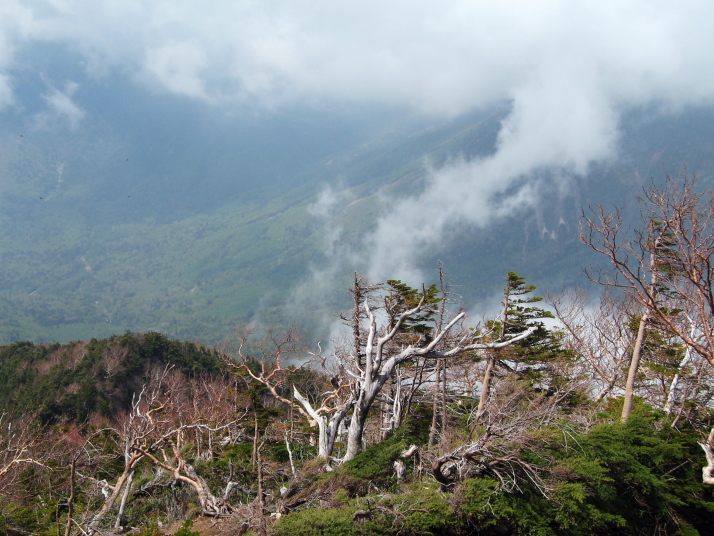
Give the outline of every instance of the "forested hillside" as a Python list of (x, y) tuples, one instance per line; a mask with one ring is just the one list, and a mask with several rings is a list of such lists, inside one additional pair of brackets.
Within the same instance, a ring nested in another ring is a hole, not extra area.
[(222, 369), (213, 352), (192, 343), (179, 343), (154, 332), (141, 335), (126, 334), (99, 341), (76, 342), (66, 345), (37, 345), (27, 342), (19, 342), (2, 348), (0, 355), (0, 389), (5, 395), (0, 402), (0, 413), (11, 414), (27, 413), (36, 415), (44, 425), (68, 422), (84, 422), (93, 414), (110, 417), (129, 408), (132, 397), (148, 380), (155, 369), (170, 365), (189, 379), (202, 375), (213, 376), (219, 374)]
[[(100, 118), (86, 130), (64, 133), (27, 131), (21, 138), (23, 123), (0, 125), (0, 221), (5, 231), (1, 236), (0, 341), (66, 342), (130, 331), (159, 331), (170, 336), (213, 344), (223, 341), (237, 324), (253, 320), (287, 326), (298, 319), (315, 340), (328, 338), (330, 314), (350, 304), (343, 292), (352, 272), (372, 273), (380, 262), (397, 263), (399, 252), (376, 254), (373, 243), (378, 222), (398, 204), (419, 194), (436, 174), (462, 162), (476, 162), (496, 152), (499, 126), (509, 112), (508, 104), (488, 107), (451, 120), (411, 119), (341, 113), (337, 118), (318, 113), (290, 114), (278, 122), (267, 114), (239, 124), (210, 115), (198, 105), (189, 118), (177, 115), (173, 100), (133, 97), (119, 80), (98, 89), (105, 93), (126, 92), (109, 108), (92, 109)], [(492, 299), (506, 270), (525, 271), (542, 289), (581, 284), (580, 267), (593, 261), (577, 240), (578, 217), (589, 204), (619, 205), (638, 194), (644, 184), (680, 170), (684, 162), (710, 180), (713, 113), (706, 107), (691, 107), (674, 116), (633, 109), (623, 120), (618, 158), (589, 167), (588, 174), (537, 172), (497, 198), (506, 203), (533, 185), (530, 205), (516, 207), (473, 226), (455, 219), (436, 244), (409, 251), (409, 271), (428, 275), (442, 259), (469, 303)], [(138, 127), (120, 114), (130, 104), (142, 107)], [(379, 278), (408, 277), (395, 267), (386, 266)], [(394, 247), (401, 247), (407, 236), (403, 233), (390, 239)], [(162, 127), (158, 131), (144, 124), (150, 116)]]
[(616, 213), (596, 208), (585, 222), (583, 241), (610, 260), (611, 270), (590, 273), (606, 287), (598, 302), (578, 292), (549, 293), (544, 300), (535, 287), (515, 271), (504, 274), (500, 313), (478, 323), (467, 317), (443, 270), (435, 283), (416, 289), (398, 280), (375, 283), (355, 273), (348, 295), (354, 306), (341, 314), (345, 336), (327, 345), (312, 346), (296, 329), (245, 328), (237, 331), (233, 341), (215, 350), (176, 341), (154, 332), (60, 345), (13, 344), (0, 349), (0, 387), (4, 391), (0, 468), (1, 530), (6, 534), (95, 534), (130, 529), (144, 535), (205, 533), (297, 535), (466, 534), (502, 535), (653, 534), (706, 535), (714, 522), (714, 424), (712, 414), (714, 367), (711, 291), (714, 199), (693, 177), (684, 174), (643, 192), (641, 227), (629, 235)]

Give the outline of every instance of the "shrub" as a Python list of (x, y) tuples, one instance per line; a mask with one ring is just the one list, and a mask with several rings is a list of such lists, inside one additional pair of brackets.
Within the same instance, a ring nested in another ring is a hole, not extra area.
[(353, 520), (353, 512), (343, 509), (324, 509), (316, 508), (293, 513), (283, 517), (274, 525), (273, 530), (277, 536), (356, 536), (360, 533)]
[(674, 431), (667, 427), (657, 430), (656, 415), (641, 414), (632, 416), (626, 424), (602, 424), (585, 433), (573, 437), (569, 447), (561, 443), (551, 445), (549, 451), (555, 462), (549, 482), (550, 492), (546, 498), (528, 481), (522, 481), (510, 492), (505, 491), (500, 481), (488, 477), (464, 481), (457, 492), (458, 507), (466, 522), (484, 535), (507, 533), (515, 535), (553, 535), (574, 536), (590, 534), (614, 535), (663, 534), (696, 535), (706, 533), (714, 518), (714, 505), (711, 501), (712, 490), (701, 484), (698, 468), (685, 461), (700, 455), (690, 434)]
[(425, 443), (425, 438), (421, 436), (421, 432), (416, 429), (413, 421), (407, 421), (395, 432), (385, 440), (370, 446), (351, 460), (343, 464), (340, 468), (346, 475), (363, 480), (372, 481), (378, 485), (383, 486), (396, 483), (396, 479), (394, 475), (393, 464), (404, 450), (412, 443)]

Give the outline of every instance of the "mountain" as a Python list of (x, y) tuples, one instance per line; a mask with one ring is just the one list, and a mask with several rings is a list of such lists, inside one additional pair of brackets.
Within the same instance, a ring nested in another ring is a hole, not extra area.
[[(505, 103), (447, 120), (413, 116), (398, 110), (319, 103), (272, 110), (242, 102), (232, 115), (180, 97), (138, 92), (133, 84), (117, 75), (85, 80), (76, 89), (64, 88), (83, 105), (77, 116), (48, 114), (45, 102), (52, 94), (46, 81), (55, 71), (74, 72), (68, 53), (49, 53), (44, 75), (29, 71), (19, 78), (19, 94), (28, 96), (0, 127), (0, 281), (0, 343), (22, 340), (65, 342), (132, 331), (160, 331), (172, 337), (214, 343), (229, 337), (234, 325), (251, 321), (288, 324), (300, 319), (303, 328), (324, 340), (333, 314), (350, 305), (345, 290), (354, 271), (370, 273), (367, 239), (391, 205), (420, 193), (432, 174), (458, 160), (471, 161), (491, 155), (497, 150), (499, 132), (512, 104)], [(522, 273), (542, 288), (585, 283), (580, 267), (594, 260), (577, 239), (578, 217), (588, 204), (629, 205), (647, 181), (678, 173), (685, 162), (710, 185), (714, 112), (708, 107), (693, 107), (671, 112), (653, 108), (632, 109), (622, 116), (618, 157), (592, 166), (586, 174), (536, 170), (501, 194), (506, 200), (533, 183), (535, 202), (500, 215), (485, 227), (456, 221), (441, 244), (418, 252), (416, 264), (428, 276), (442, 259), (467, 304), (487, 303), (509, 269)]]

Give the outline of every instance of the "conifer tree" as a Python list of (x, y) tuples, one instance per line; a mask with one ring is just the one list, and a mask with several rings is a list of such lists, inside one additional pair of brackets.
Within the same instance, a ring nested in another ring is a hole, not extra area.
[(536, 290), (536, 286), (527, 284), (524, 278), (509, 270), (507, 276), (501, 318), (490, 323), (491, 332), (498, 334), (498, 340), (507, 340), (529, 328), (530, 334), (505, 348), (492, 351), (488, 355), (476, 417), (477, 422), (486, 410), (486, 406), (490, 393), (494, 368), (498, 365), (515, 370), (507, 361), (523, 372), (523, 368), (534, 370), (538, 365), (551, 359), (557, 355), (562, 355), (564, 351), (557, 340), (541, 320), (547, 318), (553, 318), (551, 311), (532, 305), (542, 301), (542, 297), (530, 295)]

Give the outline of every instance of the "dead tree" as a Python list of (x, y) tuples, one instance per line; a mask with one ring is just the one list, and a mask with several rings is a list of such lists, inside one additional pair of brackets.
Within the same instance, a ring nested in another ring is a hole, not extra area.
[[(302, 345), (296, 330), (291, 329), (281, 336), (272, 330), (263, 338), (256, 340), (255, 329), (251, 328), (237, 334), (238, 346), (230, 351), (224, 349), (220, 354), (224, 362), (239, 374), (245, 376), (266, 387), (275, 399), (293, 408), (318, 427), (318, 456), (330, 460), (340, 425), (355, 401), (349, 386), (337, 380), (338, 375), (333, 376), (333, 389), (324, 391), (318, 395), (319, 405), (311, 401), (298, 390), (296, 386), (292, 385), (293, 399), (288, 398), (280, 392), (287, 388), (287, 375), (291, 370), (286, 361), (291, 357), (310, 355)], [(324, 369), (326, 365), (323, 359), (320, 365)], [(320, 357), (319, 351), (312, 356)]]
[(164, 404), (159, 401), (159, 388), (155, 384), (152, 388), (144, 387), (138, 395), (134, 395), (131, 408), (128, 414), (107, 431), (115, 436), (121, 449), (124, 460), (124, 468), (113, 485), (106, 485), (110, 491), (101, 507), (94, 515), (83, 532), (90, 536), (98, 530), (104, 519), (112, 510), (116, 502), (121, 496), (125, 495), (124, 488), (130, 485), (137, 466), (144, 456), (140, 446), (149, 444), (152, 435), (156, 429), (154, 414), (163, 409)]
[[(399, 365), (421, 359), (445, 360), (469, 353), (504, 348), (526, 338), (536, 331), (536, 327), (525, 327), (521, 332), (502, 337), (490, 330), (469, 329), (464, 327), (465, 313), (459, 312), (446, 319), (438, 312), (445, 302), (437, 297), (438, 292), (435, 287), (425, 288), (418, 292), (397, 281), (390, 281), (389, 285), (398, 292), (385, 295), (376, 290), (364, 295), (361, 301), (366, 325), (358, 330), (361, 338), (349, 347), (353, 349), (359, 346), (359, 350), (337, 351), (333, 357), (339, 368), (340, 373), (337, 392), (349, 390), (349, 395), (331, 414), (330, 424), (339, 426), (339, 422), (349, 417), (346, 451), (342, 461), (351, 460), (362, 451), (365, 427), (373, 404), (382, 395), (383, 387), (392, 379)], [(313, 416), (319, 412), (312, 410), (307, 400), (302, 400), (305, 411)], [(377, 321), (380, 314), (386, 318), (381, 322)], [(377, 304), (382, 303), (380, 312)]]
[(590, 307), (590, 298), (585, 292), (577, 290), (548, 295), (546, 299), (567, 335), (563, 341), (565, 347), (583, 358), (577, 362), (580, 369), (572, 372), (571, 376), (586, 374), (590, 379), (588, 389), (596, 402), (602, 400), (615, 390), (623, 388), (622, 370), (626, 365), (630, 350), (634, 343), (632, 334), (628, 327), (628, 322), (634, 312), (626, 300), (615, 299), (607, 289), (601, 295), (594, 307)]
[[(490, 330), (469, 329), (464, 327), (465, 313), (459, 312), (446, 319), (435, 320), (437, 309), (443, 302), (435, 298), (436, 289), (425, 289), (420, 293), (397, 282), (389, 283), (404, 293), (401, 297), (385, 297), (378, 285), (368, 286), (357, 276), (355, 286), (370, 290), (361, 292), (356, 302), (361, 304), (361, 311), (354, 310), (355, 323), (350, 322), (354, 339), (343, 352), (339, 350), (329, 359), (316, 352), (312, 354), (325, 368), (330, 360), (337, 367), (332, 378), (332, 388), (320, 394), (315, 401), (311, 401), (293, 386), (293, 400), (281, 395), (281, 388), (286, 387), (286, 375), (289, 369), (285, 361), (287, 356), (299, 349), (298, 339), (292, 330), (280, 338), (271, 334), (266, 343), (251, 346), (258, 359), (250, 359), (250, 331), (240, 336), (237, 349), (233, 351), (234, 359), (230, 359), (227, 352), (222, 352), (225, 361), (237, 371), (264, 385), (276, 399), (295, 408), (318, 427), (319, 437), (318, 441), (319, 455), (327, 459), (332, 457), (336, 438), (341, 424), (349, 419), (346, 452), (342, 460), (349, 460), (361, 452), (364, 432), (370, 410), (399, 365), (421, 359), (444, 360), (468, 353), (504, 348), (526, 338), (535, 331), (536, 327), (526, 327), (520, 332), (501, 337)], [(377, 321), (379, 313), (387, 317), (384, 322)]]
[(48, 463), (53, 457), (44, 438), (45, 434), (39, 427), (34, 424), (31, 415), (13, 421), (7, 414), (0, 414), (0, 496), (11, 496), (17, 494), (22, 472), (29, 466), (49, 469)]
[[(181, 448), (191, 433), (199, 431), (210, 434), (228, 428), (233, 423), (228, 419), (235, 418), (230, 407), (221, 415), (216, 414), (216, 406), (208, 403), (214, 386), (205, 393), (197, 390), (191, 395), (203, 400), (204, 404), (188, 404), (188, 398), (178, 391), (190, 388), (185, 378), (172, 375), (170, 366), (160, 370), (155, 371), (150, 382), (134, 395), (129, 413), (117, 420), (114, 425), (99, 432), (106, 433), (115, 438), (124, 459), (123, 469), (114, 484), (102, 483), (107, 492), (105, 500), (101, 507), (91, 518), (83, 532), (91, 536), (98, 531), (106, 517), (112, 512), (119, 501), (116, 525), (119, 525), (133, 477), (141, 462), (145, 460), (169, 472), (175, 480), (192, 486), (196, 492), (203, 515), (220, 516), (232, 511), (225, 497), (215, 497), (206, 483), (186, 460)], [(81, 478), (92, 480), (89, 476), (77, 475)]]
[(349, 363), (345, 359), (341, 360), (349, 376), (353, 379), (354, 403), (348, 430), (347, 449), (343, 460), (351, 460), (362, 451), (363, 434), (369, 411), (380, 392), (398, 365), (418, 358), (449, 359), (466, 353), (507, 347), (527, 337), (537, 329), (532, 327), (507, 340), (492, 340), (493, 333), (476, 330), (462, 329), (465, 313), (459, 312), (440, 329), (431, 332), (429, 338), (423, 337), (399, 348), (394, 348), (391, 344), (400, 333), (402, 327), (407, 319), (414, 317), (435, 306), (423, 299), (414, 307), (401, 312), (391, 325), (378, 327), (377, 318), (367, 302), (363, 305), (368, 319), (367, 338), (364, 351), (365, 355), (365, 366), (361, 370), (356, 362)]
[(520, 482), (528, 481), (546, 498), (552, 490), (548, 482), (551, 469), (549, 459), (544, 459), (538, 463), (522, 455), (527, 451), (536, 452), (546, 441), (541, 430), (558, 424), (560, 405), (574, 389), (580, 387), (575, 383), (567, 384), (553, 394), (540, 393), (525, 387), (512, 377), (501, 384), (484, 413), (477, 415), (478, 410), (474, 410), (471, 420), (475, 427), (468, 442), (454, 450), (435, 458), (431, 465), (432, 474), (445, 490), (451, 489), (453, 484), (466, 478), (488, 475), (499, 481), (502, 487), (508, 491), (518, 490)]
[[(631, 236), (626, 236), (621, 212), (606, 213), (600, 206), (592, 216), (584, 216), (580, 240), (609, 259), (613, 270), (589, 274), (594, 281), (619, 289), (642, 308), (638, 334), (643, 333), (650, 319), (679, 338), (696, 353), (714, 366), (714, 266), (711, 259), (714, 254), (714, 192), (698, 192), (696, 175), (688, 176), (686, 170), (678, 177), (667, 176), (663, 187), (651, 186), (645, 190), (641, 202), (644, 226)], [(688, 311), (696, 329), (681, 319), (680, 311)], [(636, 344), (629, 372), (636, 372), (638, 353)], [(628, 417), (623, 409), (623, 420)]]

